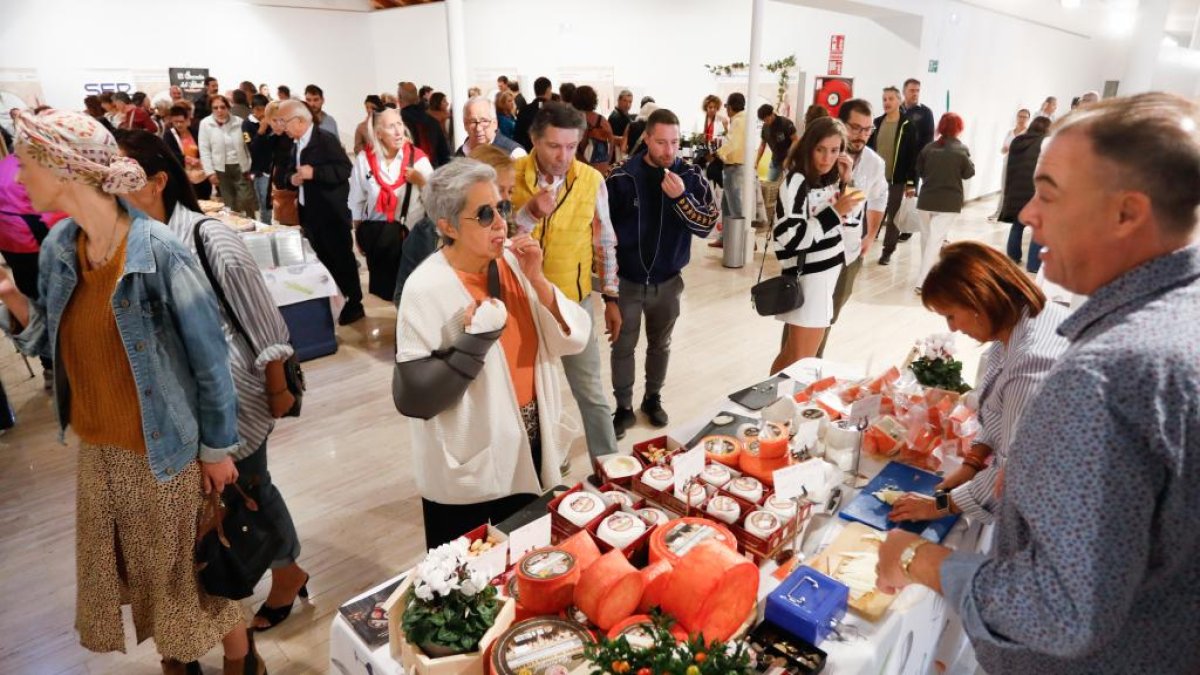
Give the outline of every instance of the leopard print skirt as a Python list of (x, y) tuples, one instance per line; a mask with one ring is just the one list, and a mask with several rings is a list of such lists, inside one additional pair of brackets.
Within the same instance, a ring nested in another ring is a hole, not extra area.
[(95, 652), (126, 651), (121, 606), (130, 604), (138, 643), (152, 637), (161, 656), (186, 662), (201, 658), (244, 618), (239, 602), (206, 594), (201, 590), (193, 561), (197, 521), (203, 501), (200, 466), (194, 462), (167, 483), (156, 481), (146, 456), (116, 447), (83, 444), (79, 450), (78, 470), (76, 542), (77, 584), (76, 625), (82, 646)]

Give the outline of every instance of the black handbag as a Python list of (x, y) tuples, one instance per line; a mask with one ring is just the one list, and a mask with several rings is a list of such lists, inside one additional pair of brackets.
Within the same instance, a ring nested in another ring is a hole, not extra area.
[[(274, 523), (260, 511), (258, 502), (236, 482), (228, 486), (223, 493), (213, 492), (206, 498), (205, 507), (198, 525), (195, 555), (198, 576), (202, 587), (207, 594), (237, 600), (251, 596), (257, 583), (267, 571), (279, 552), (283, 539)], [(258, 486), (250, 486), (251, 492), (255, 492)]]
[[(193, 236), (197, 257), (216, 296), (236, 331), (240, 334), (255, 353), (259, 351), (250, 336), (241, 323), (229, 302), (221, 286), (214, 277), (200, 231), (202, 224), (208, 220), (219, 222), (214, 219), (205, 219), (196, 224)], [(284, 361), (283, 368), (286, 386), (294, 399), (293, 406), (280, 417), (300, 417), (303, 397), (306, 390), (306, 381), (299, 360), (294, 352)]]
[(705, 169), (705, 177), (712, 183), (723, 188), (723, 172), (725, 164), (719, 156), (713, 153)]
[(786, 313), (801, 307), (804, 301), (803, 291), (799, 279), (799, 273), (803, 269), (805, 254), (801, 252), (794, 275), (785, 274), (763, 281), (762, 276), (766, 258), (769, 253), (771, 240), (768, 233), (764, 246), (764, 252), (757, 283), (751, 288), (752, 304), (760, 316), (773, 316)]
[[(368, 291), (376, 296), (389, 301), (393, 299), (403, 250), (403, 244), (410, 230), (406, 223), (413, 189), (411, 181), (406, 183), (398, 221), (368, 220), (361, 221), (355, 231), (355, 238), (366, 259), (369, 273)], [(401, 172), (407, 166), (411, 166), (413, 150), (411, 144), (408, 147), (408, 162), (402, 163)]]

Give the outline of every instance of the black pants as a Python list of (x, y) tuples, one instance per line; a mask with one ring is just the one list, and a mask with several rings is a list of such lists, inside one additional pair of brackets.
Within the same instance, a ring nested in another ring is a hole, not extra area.
[[(530, 494), (516, 494), (496, 499), (470, 504), (442, 504), (422, 498), (422, 507), (427, 550), (454, 540), (481, 525), (489, 522), (493, 524), (502, 522), (538, 499), (540, 495)], [(525, 423), (530, 442), (535, 470), (540, 475), (542, 463), (540, 432), (537, 428), (536, 420), (537, 410), (534, 403), (531, 411), (521, 410), (526, 417)]]
[(329, 270), (336, 284), (348, 303), (361, 303), (363, 297), (357, 264), (353, 251), (353, 241), (352, 230), (349, 224), (335, 223), (313, 223), (309, 221), (313, 214), (302, 206), (299, 211), (302, 228), (305, 235), (321, 263)]
[[(11, 269), (13, 282), (22, 295), (32, 300), (38, 299), (38, 252), (26, 253), (17, 253), (6, 251), (0, 251), (0, 255)], [(52, 360), (48, 357), (38, 357), (43, 368), (48, 370), (52, 369)]]
[(885, 236), (882, 257), (890, 257), (894, 252), (899, 242), (900, 232), (894, 222), (895, 217), (902, 203), (906, 189), (905, 184), (891, 184), (889, 188), (888, 200), (884, 218)]
[(286, 567), (296, 562), (300, 553), (300, 545), (294, 523), (283, 497), (277, 487), (272, 482), (267, 463), (267, 440), (251, 455), (234, 463), (239, 475), (238, 481), (244, 489), (256, 486), (258, 491), (257, 497), (261, 511), (276, 527), (282, 539), (282, 544), (271, 565), (272, 570)]

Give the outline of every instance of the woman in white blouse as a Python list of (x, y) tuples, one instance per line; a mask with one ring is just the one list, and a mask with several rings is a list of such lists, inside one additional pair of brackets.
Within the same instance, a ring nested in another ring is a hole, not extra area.
[(941, 511), (934, 499), (911, 493), (897, 500), (890, 515), (892, 521), (929, 520), (960, 512), (977, 522), (992, 522), (998, 504), (997, 485), (1008, 454), (1008, 447), (1027, 402), (1031, 400), (1049, 371), (1067, 349), (1068, 341), (1056, 331), (1070, 311), (1048, 299), (1029, 277), (1003, 253), (980, 242), (962, 241), (943, 246), (939, 260), (925, 279), (921, 295), (924, 306), (945, 318), (950, 329), (991, 345), (986, 354), (986, 368), (978, 386), (980, 431), (960, 467), (936, 487), (949, 493)]
[(417, 223), (425, 214), (420, 192), (434, 170), (428, 158), (410, 139), (399, 112), (391, 108), (371, 115), (371, 129), (366, 146), (356, 155), (350, 182), (348, 203), (354, 224), (358, 246), (366, 258), (370, 275), (369, 292), (390, 301), (394, 295), (403, 242), (409, 231), (408, 223)]
[(211, 115), (202, 119), (199, 126), (198, 141), (201, 164), (211, 184), (219, 189), (222, 200), (230, 210), (239, 212), (249, 218), (253, 218), (258, 205), (249, 176), (251, 161), (242, 131), (242, 118), (232, 114), (228, 100), (222, 94), (210, 98)]

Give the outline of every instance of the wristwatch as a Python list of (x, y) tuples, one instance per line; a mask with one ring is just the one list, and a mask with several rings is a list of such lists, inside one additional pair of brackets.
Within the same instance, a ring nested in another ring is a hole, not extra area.
[(938, 511), (944, 513), (949, 513), (950, 509), (950, 493), (942, 488), (934, 492), (934, 496), (935, 506)]
[(922, 538), (912, 542), (903, 550), (899, 558), (899, 564), (906, 578), (910, 581), (914, 581), (909, 571), (909, 568), (914, 559), (919, 548), (932, 542)]

